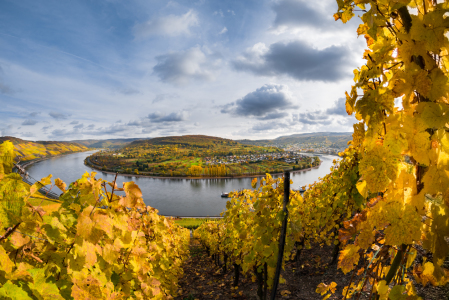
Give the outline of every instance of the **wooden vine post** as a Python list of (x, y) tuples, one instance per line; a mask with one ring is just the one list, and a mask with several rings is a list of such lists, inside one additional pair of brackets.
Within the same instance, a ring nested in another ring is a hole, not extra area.
[(270, 300), (274, 300), (275, 298), (277, 289), (281, 270), (285, 243), (287, 227), (288, 215), (288, 211), (287, 206), (289, 201), (290, 191), (290, 171), (284, 171), (284, 194), (283, 205), (284, 217), (283, 219), (279, 242), (279, 249), (277, 262), (275, 274), (273, 281), (273, 285), (272, 287)]

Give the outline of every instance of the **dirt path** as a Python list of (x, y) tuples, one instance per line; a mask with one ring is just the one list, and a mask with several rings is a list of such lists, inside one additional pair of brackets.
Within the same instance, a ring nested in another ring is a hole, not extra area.
[[(218, 266), (200, 245), (197, 241), (192, 239), (190, 248), (191, 256), (184, 266), (184, 275), (180, 282), (179, 296), (174, 299), (179, 300), (187, 300), (226, 299), (257, 300), (257, 285), (251, 278), (252, 274), (245, 275), (241, 274), (238, 288), (233, 288), (233, 277), (234, 273), (232, 267), (228, 267), (225, 273), (222, 266)], [(302, 250), (300, 261), (288, 261), (281, 275), (287, 282), (279, 285), (276, 299), (314, 300), (324, 298), (315, 292), (318, 285), (322, 282), (326, 284), (337, 282), (337, 290), (329, 299), (344, 299), (343, 288), (350, 283), (352, 271), (345, 275), (337, 268), (337, 264), (331, 265), (333, 247), (320, 247), (316, 245), (310, 249)], [(430, 285), (424, 286), (414, 283), (418, 293), (424, 300), (433, 300), (448, 299), (449, 291), (449, 285), (442, 287), (435, 287)], [(363, 294), (357, 299), (370, 299), (371, 286), (367, 285)], [(422, 263), (423, 257), (419, 255), (414, 263)], [(427, 259), (431, 260), (431, 254)]]

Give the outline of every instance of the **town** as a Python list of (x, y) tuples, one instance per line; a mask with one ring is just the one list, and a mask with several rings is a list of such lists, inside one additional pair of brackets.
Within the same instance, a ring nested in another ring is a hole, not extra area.
[(206, 165), (220, 165), (225, 164), (248, 163), (256, 163), (268, 160), (274, 161), (272, 160), (282, 161), (288, 163), (296, 163), (309, 159), (309, 157), (293, 151), (288, 151), (281, 153), (275, 153), (253, 154), (237, 156), (235, 155), (211, 157), (205, 157)]

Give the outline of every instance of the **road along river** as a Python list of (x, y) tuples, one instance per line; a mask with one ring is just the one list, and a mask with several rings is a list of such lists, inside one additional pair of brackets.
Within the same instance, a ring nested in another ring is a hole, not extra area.
[[(251, 188), (251, 178), (213, 179), (165, 179), (140, 177), (129, 175), (119, 175), (116, 182), (120, 188), (123, 182), (132, 181), (138, 184), (143, 194), (143, 198), (146, 204), (158, 209), (160, 214), (170, 216), (217, 216), (225, 209), (227, 198), (221, 198), (221, 193)], [(84, 159), (96, 151), (77, 153), (51, 158), (31, 165), (26, 169), (30, 176), (36, 179), (46, 177), (49, 173), (53, 175), (52, 179), (59, 178), (68, 184), (78, 179), (86, 172), (97, 172), (96, 178), (100, 178), (113, 182), (115, 175), (97, 171), (84, 165)], [(320, 168), (290, 174), (293, 183), (292, 189), (298, 189), (302, 186), (312, 183), (330, 172), (332, 161), (339, 157), (327, 155), (319, 155), (322, 162)], [(55, 186), (53, 190), (60, 192)]]

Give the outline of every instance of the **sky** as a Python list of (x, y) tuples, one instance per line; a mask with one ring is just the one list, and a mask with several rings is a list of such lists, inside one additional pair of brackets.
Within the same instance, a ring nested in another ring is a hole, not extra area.
[(0, 6), (0, 136), (12, 136), (30, 140), (61, 140), (124, 138), (141, 138), (193, 134), (201, 134), (234, 139), (269, 139), (292, 134), (311, 132), (350, 132), (356, 120), (345, 112), (345, 91), (349, 91), (353, 82), (353, 70), (363, 64), (362, 55), (366, 45), (364, 37), (357, 37), (358, 17), (345, 24), (332, 18), (338, 7), (335, 0), (310, 1), (292, 0), (189, 0), (182, 1), (136, 0), (73, 1), (63, 0), (1, 0)]

